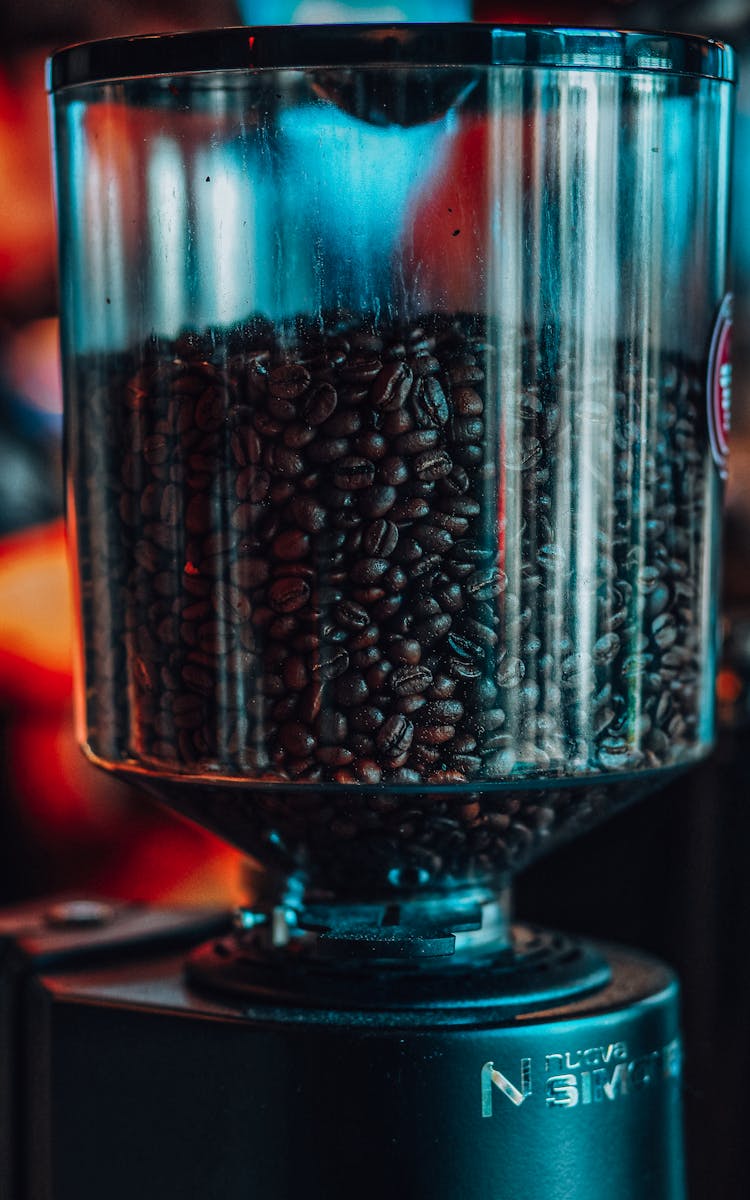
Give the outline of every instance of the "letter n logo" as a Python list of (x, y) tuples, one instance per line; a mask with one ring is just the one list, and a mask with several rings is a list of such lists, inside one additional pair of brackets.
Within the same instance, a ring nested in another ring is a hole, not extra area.
[(486, 1062), (481, 1071), (482, 1117), (491, 1117), (493, 1112), (492, 1103), (493, 1094), (492, 1090), (494, 1086), (518, 1108), (532, 1092), (531, 1075), (531, 1060), (525, 1057), (521, 1062), (521, 1083), (520, 1090), (504, 1075), (494, 1068), (494, 1062)]

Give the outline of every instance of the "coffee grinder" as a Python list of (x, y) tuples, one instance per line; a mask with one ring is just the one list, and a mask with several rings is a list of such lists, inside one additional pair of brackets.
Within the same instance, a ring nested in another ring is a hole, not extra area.
[(509, 888), (515, 871), (701, 759), (713, 741), (718, 532), (730, 393), (727, 225), (733, 58), (726, 46), (692, 37), (592, 29), (400, 25), (237, 29), (102, 42), (61, 51), (51, 61), (61, 262), (62, 343), (67, 407), (68, 512), (81, 622), (77, 733), (88, 757), (245, 850), (257, 866), (252, 899), (224, 933), (181, 914), (67, 906), (18, 916), (13, 949), (28, 1054), (21, 1109), (30, 1121), (24, 1173), (31, 1197), (360, 1197), (675, 1200), (684, 1196), (677, 985), (668, 968), (638, 953), (512, 924)]

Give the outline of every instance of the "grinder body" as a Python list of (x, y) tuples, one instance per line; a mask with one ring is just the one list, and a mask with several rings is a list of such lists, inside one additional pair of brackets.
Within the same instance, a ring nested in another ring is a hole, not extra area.
[(650, 958), (615, 948), (568, 945), (567, 955), (580, 960), (582, 981), (594, 957), (606, 961), (610, 981), (576, 996), (570, 971), (558, 989), (562, 942), (540, 934), (541, 953), (526, 982), (500, 984), (495, 999), (481, 977), (441, 1003), (437, 981), (433, 1008), (372, 1006), (379, 984), (351, 986), (351, 1005), (334, 1009), (290, 1004), (288, 996), (227, 996), (186, 985), (183, 950), (207, 934), (206, 917), (125, 907), (96, 935), (49, 928), (38, 907), (12, 945), (14, 972), (2, 978), (6, 1012), (12, 996), (17, 1057), (4, 1086), (15, 1122), (14, 1144), (3, 1146), (2, 1178), (13, 1178), (16, 1200), (128, 1200), (200, 1195), (210, 1200), (381, 1197), (390, 1193), (419, 1200), (568, 1200), (684, 1199), (685, 1191), (681, 1136), (680, 1049), (676, 982), (668, 970)]

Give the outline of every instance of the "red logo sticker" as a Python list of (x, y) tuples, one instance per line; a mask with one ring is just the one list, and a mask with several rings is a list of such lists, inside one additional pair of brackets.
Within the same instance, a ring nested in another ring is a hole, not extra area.
[(712, 454), (722, 478), (727, 478), (728, 437), (731, 424), (732, 367), (731, 361), (733, 312), (733, 297), (730, 293), (725, 296), (718, 313), (712, 337), (708, 366), (707, 389), (708, 426)]

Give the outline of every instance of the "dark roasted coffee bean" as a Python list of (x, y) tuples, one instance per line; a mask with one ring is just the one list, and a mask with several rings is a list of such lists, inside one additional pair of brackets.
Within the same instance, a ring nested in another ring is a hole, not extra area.
[(375, 584), (388, 569), (390, 565), (386, 558), (364, 557), (357, 560), (351, 568), (350, 577), (354, 583), (368, 585)]
[[(376, 643), (371, 645), (367, 645), (360, 649), (353, 650), (350, 642), (349, 647), (352, 651), (351, 656), (351, 664), (354, 669), (365, 674), (366, 679), (369, 668), (379, 663), (381, 659), (381, 653)], [(356, 638), (353, 640), (357, 641), (360, 639)]]
[(398, 500), (393, 506), (390, 513), (391, 519), (398, 524), (417, 521), (429, 515), (430, 505), (426, 500), (412, 495)]
[(382, 460), (378, 469), (378, 474), (383, 483), (392, 487), (398, 486), (404, 483), (409, 477), (409, 469), (404, 459), (399, 456), (388, 456)]
[(209, 387), (202, 393), (195, 406), (195, 422), (198, 429), (209, 432), (219, 429), (226, 421), (227, 397), (223, 390), (218, 387)]
[(427, 724), (420, 725), (415, 735), (416, 739), (421, 745), (438, 746), (451, 741), (455, 734), (455, 727), (451, 724)]
[(238, 500), (247, 500), (252, 504), (261, 504), (271, 490), (271, 476), (265, 468), (249, 466), (241, 470), (234, 482), (234, 491)]
[(385, 648), (390, 661), (395, 664), (417, 665), (420, 661), (422, 653), (421, 644), (414, 638), (394, 637), (388, 641)]
[(296, 563), (308, 556), (310, 548), (310, 540), (308, 535), (300, 530), (288, 530), (275, 538), (270, 549), (274, 557), (286, 563)]
[(394, 443), (397, 454), (409, 457), (418, 456), (429, 450), (433, 450), (437, 445), (440, 439), (440, 431), (433, 429), (424, 429), (403, 433), (396, 437)]
[(323, 424), (320, 428), (321, 435), (332, 438), (350, 438), (359, 433), (362, 427), (363, 418), (358, 410), (352, 408), (348, 409), (339, 408), (336, 413)]
[(305, 392), (310, 383), (310, 374), (302, 364), (290, 362), (276, 367), (270, 371), (268, 378), (268, 390), (270, 395), (287, 400), (295, 400)]
[(618, 654), (620, 646), (620, 639), (616, 633), (610, 632), (598, 639), (593, 648), (593, 660), (597, 666), (605, 666), (612, 662)]
[(411, 568), (422, 556), (423, 552), (422, 546), (413, 537), (400, 535), (398, 544), (393, 553), (393, 556), (399, 563)]
[[(481, 509), (479, 503), (467, 496), (452, 496), (445, 498), (440, 506), (444, 512), (450, 512), (451, 516), (464, 517), (474, 517), (479, 516)], [(455, 475), (455, 470), (451, 473)], [(446, 476), (446, 478), (451, 478), (451, 476)]]
[(445, 529), (449, 532), (454, 539), (462, 538), (467, 532), (469, 528), (469, 523), (467, 519), (461, 517), (457, 517), (433, 508), (430, 514), (430, 519), (433, 524)]
[(403, 407), (412, 385), (413, 377), (410, 367), (403, 362), (396, 361), (385, 364), (374, 379), (370, 389), (370, 399), (375, 409), (385, 412), (391, 412)]
[(305, 398), (300, 410), (301, 419), (313, 428), (321, 425), (332, 416), (336, 409), (338, 399), (336, 391), (330, 383), (322, 382), (312, 387)]
[(339, 767), (350, 764), (354, 758), (352, 751), (345, 747), (339, 746), (324, 745), (317, 748), (315, 752), (315, 757), (321, 762), (328, 766)]
[(366, 701), (369, 695), (369, 689), (363, 676), (357, 672), (349, 671), (336, 679), (334, 686), (334, 694), (337, 701), (343, 708), (349, 708), (360, 705)]
[(417, 351), (416, 347), (411, 347), (416, 350), (408, 359), (409, 364), (413, 371), (416, 378), (420, 380), (436, 373), (440, 370), (440, 361), (430, 354), (427, 347), (425, 346)]
[(395, 760), (407, 754), (412, 743), (414, 732), (414, 725), (402, 714), (394, 714), (388, 718), (378, 731), (376, 742), (379, 750), (386, 759)]
[(460, 562), (475, 564), (482, 564), (493, 557), (494, 551), (491, 547), (482, 546), (478, 542), (471, 539), (461, 539), (453, 545), (450, 557)]
[(495, 677), (497, 683), (499, 687), (509, 689), (517, 687), (525, 676), (525, 666), (522, 660), (513, 656), (505, 655), (498, 665)]
[(408, 578), (405, 571), (398, 565), (391, 566), (382, 578), (382, 583), (390, 592), (397, 593), (401, 593), (406, 587), (408, 582)]
[(361, 383), (368, 383), (380, 374), (382, 363), (376, 354), (365, 353), (354, 356), (341, 366), (340, 371), (341, 377), (348, 382)]
[(489, 648), (495, 647), (498, 643), (498, 635), (489, 623), (485, 623), (464, 615), (460, 621), (460, 632), (464, 637), (483, 647), (485, 652)]
[(441, 614), (441, 609), (437, 600), (431, 595), (426, 595), (422, 594), (413, 600), (411, 607), (412, 613), (415, 619), (420, 618), (427, 618), (437, 616)]
[(654, 641), (660, 650), (667, 651), (676, 643), (678, 636), (678, 631), (677, 624), (673, 615), (669, 613), (663, 613), (654, 619), (651, 625), (651, 631)]
[(420, 713), (420, 725), (424, 723), (449, 724), (455, 725), (464, 715), (464, 706), (460, 701), (449, 699), (448, 700), (434, 701), (426, 704)]
[(476, 600), (487, 600), (502, 595), (507, 588), (507, 577), (498, 567), (487, 567), (476, 571), (466, 577), (465, 589), (467, 596)]
[(315, 747), (315, 740), (310, 731), (306, 726), (300, 723), (290, 721), (281, 726), (279, 733), (279, 740), (284, 749), (296, 757), (304, 757), (313, 751)]
[(331, 439), (317, 436), (312, 443), (306, 448), (306, 455), (310, 462), (317, 464), (336, 464), (348, 454), (350, 447), (348, 439), (343, 438)]
[(268, 593), (270, 606), (275, 612), (282, 613), (296, 612), (304, 607), (308, 602), (311, 594), (309, 585), (304, 579), (287, 576), (277, 579), (271, 586)]
[(363, 535), (363, 548), (368, 555), (379, 558), (387, 558), (393, 551), (398, 541), (399, 533), (397, 525), (392, 521), (381, 518), (374, 521), (365, 528)]
[(263, 584), (268, 580), (270, 573), (269, 563), (264, 559), (257, 557), (240, 557), (237, 562), (234, 571), (237, 584), (243, 588), (253, 589)]
[(359, 512), (367, 519), (379, 518), (391, 513), (393, 507), (397, 497), (395, 488), (385, 485), (369, 487), (364, 491), (359, 492), (357, 501)]
[(463, 447), (473, 445), (477, 445), (482, 442), (484, 434), (484, 422), (479, 418), (457, 416), (453, 418), (451, 429), (453, 442), (457, 446)]
[(311, 496), (297, 496), (292, 502), (292, 512), (295, 520), (302, 530), (312, 534), (320, 533), (326, 528), (326, 509)]
[(301, 450), (312, 442), (316, 436), (315, 430), (310, 426), (297, 421), (293, 421), (288, 424), (284, 430), (283, 437), (284, 445), (294, 450)]
[(452, 400), (455, 412), (460, 416), (473, 417), (481, 416), (484, 409), (484, 404), (478, 392), (467, 386), (460, 386), (453, 389), (452, 394)]
[(419, 522), (413, 526), (412, 532), (414, 536), (425, 550), (434, 553), (446, 553), (453, 546), (453, 539), (448, 531), (438, 526), (433, 525), (427, 522)]
[(343, 458), (336, 463), (333, 476), (336, 486), (344, 490), (354, 491), (369, 487), (373, 483), (375, 467), (373, 463), (367, 459), (350, 456)]
[(402, 408), (396, 411), (383, 415), (379, 415), (375, 418), (382, 433), (391, 441), (413, 430), (416, 424), (413, 417), (407, 408)]
[(432, 672), (424, 666), (412, 665), (406, 665), (394, 671), (390, 677), (389, 684), (391, 690), (400, 696), (414, 695), (423, 692), (433, 681)]
[(447, 635), (452, 625), (452, 616), (447, 613), (441, 613), (423, 621), (416, 623), (414, 627), (415, 636), (420, 640), (425, 647), (431, 647)]
[(386, 439), (381, 434), (370, 431), (355, 437), (352, 442), (352, 448), (357, 454), (377, 463), (386, 455), (388, 446)]
[(382, 726), (385, 719), (382, 709), (370, 704), (363, 704), (349, 712), (349, 727), (357, 732), (372, 734)]
[(345, 600), (338, 604), (335, 610), (336, 619), (340, 625), (349, 630), (362, 630), (369, 625), (370, 618), (366, 609), (353, 601)]
[(421, 427), (430, 427), (441, 428), (448, 423), (450, 412), (444, 392), (438, 380), (431, 375), (425, 375), (416, 382), (412, 395), (412, 404), (417, 423)]
[[(464, 467), (459, 464), (455, 464), (452, 471), (441, 482), (441, 488), (445, 491), (447, 495), (459, 496), (463, 496), (468, 492), (470, 485), (468, 474)], [(455, 508), (453, 511), (465, 516), (476, 515), (476, 513), (471, 513), (461, 512)], [(478, 505), (476, 511), (479, 512)]]

